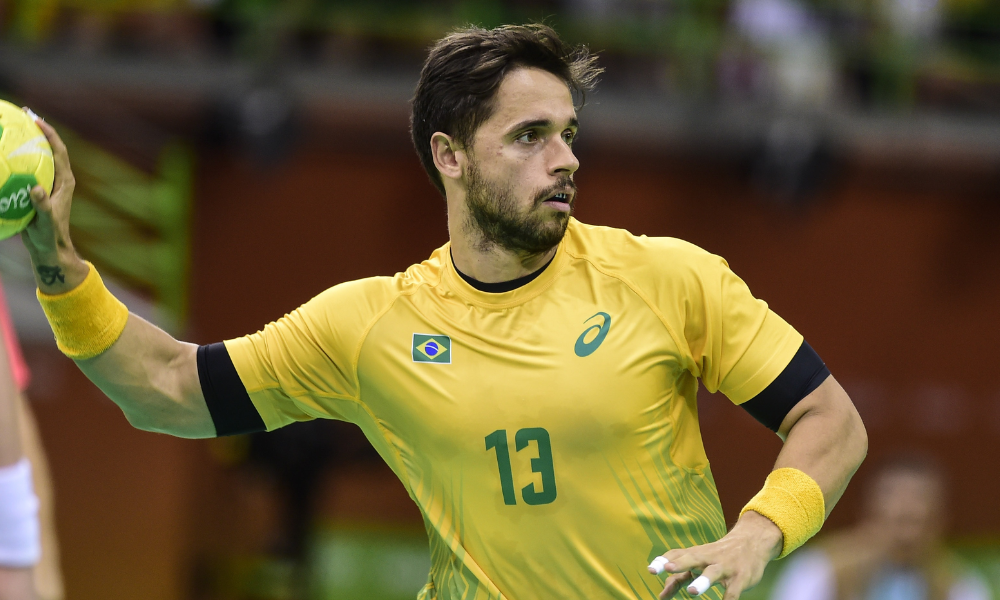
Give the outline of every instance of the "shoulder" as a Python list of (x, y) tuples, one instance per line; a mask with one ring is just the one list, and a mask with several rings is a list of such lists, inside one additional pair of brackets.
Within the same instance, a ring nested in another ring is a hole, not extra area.
[(436, 286), (440, 280), (443, 264), (442, 253), (448, 249), (446, 245), (434, 252), (430, 258), (392, 276), (371, 277), (342, 283), (327, 289), (302, 306), (300, 310), (314, 318), (321, 317), (329, 323), (349, 321), (355, 324), (369, 323), (385, 312), (399, 297), (412, 295), (423, 288)]
[(677, 238), (637, 236), (626, 230), (607, 227), (587, 225), (574, 220), (567, 236), (567, 252), (576, 259), (587, 261), (596, 269), (610, 276), (618, 278), (638, 289), (675, 293), (683, 290), (696, 291), (703, 286), (705, 280), (718, 281), (721, 274), (728, 270), (728, 265), (724, 259), (686, 241)]
[(701, 269), (712, 265), (725, 264), (723, 259), (689, 242), (674, 237), (649, 237), (645, 235), (635, 235), (625, 229), (589, 225), (573, 220), (567, 238), (567, 251), (575, 257), (585, 259), (599, 268), (621, 273), (640, 272), (651, 269), (663, 272), (680, 272)]

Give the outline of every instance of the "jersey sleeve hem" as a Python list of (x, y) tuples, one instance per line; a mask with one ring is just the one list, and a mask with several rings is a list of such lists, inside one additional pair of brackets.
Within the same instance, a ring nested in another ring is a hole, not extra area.
[[(767, 321), (778, 320), (784, 327), (784, 332), (777, 340), (773, 340), (773, 335), (759, 335), (751, 347), (761, 343), (768, 344), (773, 344), (770, 356), (764, 361), (760, 363), (756, 371), (745, 378), (742, 384), (733, 389), (728, 389), (724, 381), (721, 387), (729, 399), (736, 405), (740, 405), (757, 396), (773, 382), (789, 364), (804, 341), (804, 337), (774, 313), (769, 311), (762, 329), (761, 333), (768, 333), (767, 329), (774, 329), (775, 322), (769, 327)], [(755, 353), (748, 350), (741, 359), (733, 368), (727, 378), (742, 378), (741, 365), (747, 356)]]
[(254, 351), (251, 342), (243, 337), (224, 341), (225, 345), (235, 368), (251, 400), (264, 422), (267, 431), (272, 431), (290, 423), (291, 419), (283, 419), (272, 403), (262, 401), (257, 393), (263, 390), (280, 387), (276, 381), (272, 386), (265, 383), (265, 378), (258, 371), (256, 361), (251, 357)]
[(236, 435), (264, 431), (266, 427), (256, 407), (252, 402), (223, 343), (198, 346), (197, 355), (197, 366), (202, 392), (214, 424), (217, 436)]

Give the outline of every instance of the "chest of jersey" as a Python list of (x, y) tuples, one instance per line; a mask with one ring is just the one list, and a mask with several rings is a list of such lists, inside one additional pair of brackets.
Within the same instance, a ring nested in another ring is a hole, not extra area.
[[(510, 558), (529, 551), (543, 555), (564, 546), (567, 552), (581, 544), (581, 524), (589, 524), (590, 547), (602, 546), (640, 576), (650, 548), (666, 545), (643, 533), (640, 522), (645, 516), (640, 489), (649, 489), (705, 465), (693, 402), (693, 379), (682, 367), (674, 341), (655, 313), (625, 286), (558, 286), (519, 306), (503, 309), (475, 306), (454, 301), (398, 302), (373, 328), (358, 360), (362, 399), (398, 451), (408, 485), (430, 521), (477, 524), (458, 533), (461, 544), (508, 578), (531, 576), (530, 566)], [(676, 444), (693, 434), (698, 450), (675, 465)], [(637, 483), (643, 472), (658, 481)], [(610, 581), (609, 577), (590, 575), (588, 581)]]
[(478, 432), (480, 441), (492, 431), (532, 427), (558, 430), (567, 450), (585, 453), (588, 448), (636, 433), (633, 427), (649, 411), (656, 411), (671, 389), (677, 367), (673, 342), (663, 325), (626, 289), (616, 289), (609, 293), (579, 294), (580, 290), (556, 290), (519, 306), (501, 310), (456, 303), (400, 303), (380, 321), (373, 332), (358, 364), (364, 400), (374, 413), (394, 422), (428, 450), (447, 452), (450, 444), (464, 445), (463, 436)]

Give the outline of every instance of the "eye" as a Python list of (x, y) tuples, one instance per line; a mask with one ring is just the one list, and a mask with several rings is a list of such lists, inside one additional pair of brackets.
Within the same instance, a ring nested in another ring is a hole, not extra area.
[(563, 133), (563, 139), (568, 145), (572, 145), (576, 138), (577, 134), (574, 130), (568, 130)]
[(532, 143), (538, 140), (538, 136), (536, 131), (532, 130), (523, 133), (515, 139), (516, 141), (524, 143)]

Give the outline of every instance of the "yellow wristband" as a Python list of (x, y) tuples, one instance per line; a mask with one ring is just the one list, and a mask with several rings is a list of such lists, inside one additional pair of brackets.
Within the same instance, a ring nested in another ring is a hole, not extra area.
[(803, 544), (820, 530), (825, 520), (825, 501), (821, 488), (811, 477), (798, 469), (790, 468), (780, 468), (770, 473), (763, 487), (741, 511), (740, 516), (749, 511), (754, 511), (771, 520), (783, 533), (783, 547), (778, 559), (783, 558)]
[(128, 309), (108, 291), (96, 269), (91, 263), (87, 262), (90, 270), (87, 276), (79, 286), (63, 294), (49, 295), (37, 290), (36, 295), (54, 333), (58, 348), (65, 354), (76, 361), (95, 357), (107, 350), (120, 337), (128, 319)]

